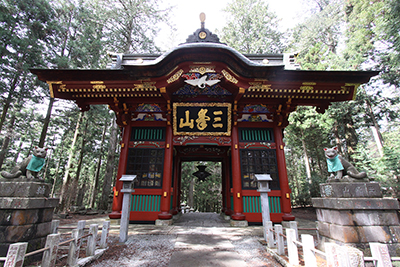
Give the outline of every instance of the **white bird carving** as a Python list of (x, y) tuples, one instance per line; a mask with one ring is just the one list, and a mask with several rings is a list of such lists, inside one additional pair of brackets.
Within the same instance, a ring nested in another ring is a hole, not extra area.
[(207, 76), (206, 74), (199, 79), (189, 80), (185, 80), (185, 82), (191, 85), (196, 86), (197, 86), (202, 89), (206, 87), (206, 85), (211, 86), (216, 84), (221, 81), (219, 79), (211, 80), (206, 80)]

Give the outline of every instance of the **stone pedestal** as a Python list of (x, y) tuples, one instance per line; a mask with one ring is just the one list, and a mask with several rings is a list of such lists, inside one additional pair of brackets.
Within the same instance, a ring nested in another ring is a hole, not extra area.
[(28, 181), (25, 179), (18, 179), (10, 180), (0, 179), (0, 257), (6, 256), (10, 244), (18, 242), (28, 242), (28, 247), (27, 252), (39, 249), (44, 247), (46, 240), (46, 236), (50, 234), (54, 208), (58, 205), (58, 199), (52, 198), (48, 198), (49, 196), (51, 185), (38, 181)]
[(321, 198), (313, 198), (312, 202), (317, 214), (317, 225), (320, 237), (320, 244), (322, 248), (325, 242), (334, 242), (341, 245), (347, 245), (356, 247), (364, 252), (364, 255), (370, 255), (369, 246), (368, 242), (379, 242), (387, 244), (392, 256), (400, 256), (400, 229), (398, 213), (399, 205), (397, 199), (389, 198), (382, 198), (382, 195), (379, 184), (374, 182), (355, 182), (353, 183), (329, 183), (320, 185), (321, 193)]

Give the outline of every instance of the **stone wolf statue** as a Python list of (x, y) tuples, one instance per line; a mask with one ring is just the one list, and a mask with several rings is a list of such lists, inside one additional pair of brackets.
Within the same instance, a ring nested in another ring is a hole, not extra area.
[[(330, 177), (328, 178), (328, 182), (346, 182), (359, 181), (368, 182), (367, 174), (364, 172), (358, 172), (354, 166), (338, 154), (338, 147), (334, 146), (336, 147), (330, 148), (324, 148), (326, 159), (327, 157), (328, 172), (332, 173)], [(336, 176), (333, 174), (336, 173)]]
[(47, 148), (43, 148), (35, 147), (33, 151), (33, 155), (32, 155), (25, 159), (20, 163), (15, 166), (11, 171), (10, 173), (5, 171), (1, 172), (2, 177), (8, 179), (14, 179), (19, 178), (22, 176), (26, 176), (27, 179), (33, 179), (37, 178), (37, 175), (44, 165), (47, 152)]

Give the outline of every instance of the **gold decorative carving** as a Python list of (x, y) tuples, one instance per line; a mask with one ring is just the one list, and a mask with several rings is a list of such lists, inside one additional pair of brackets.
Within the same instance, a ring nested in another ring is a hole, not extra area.
[(133, 88), (139, 90), (144, 91), (156, 91), (157, 89), (155, 85), (153, 85), (157, 82), (144, 82), (141, 84), (134, 84), (135, 88)]
[(215, 66), (190, 66), (190, 68), (189, 72), (200, 73), (202, 75), (204, 75), (206, 73), (215, 73)]
[(250, 85), (248, 89), (250, 91), (266, 91), (270, 89), (271, 89), (272, 84), (271, 86), (271, 84), (264, 84), (261, 82), (249, 82)]
[(161, 87), (160, 89), (160, 93), (166, 93), (166, 87)]
[(300, 90), (308, 90), (306, 91), (310, 90), (313, 90), (315, 88), (312, 86), (300, 86)]
[(90, 81), (90, 84), (104, 84), (104, 82), (102, 81)]
[[(53, 84), (59, 84), (61, 85), (60, 88), (63, 84), (62, 85), (62, 81), (46, 81), (49, 86), (49, 89), (51, 98), (54, 98)], [(65, 89), (65, 84), (64, 87)]]
[[(230, 136), (231, 134), (231, 104), (229, 103), (173, 103), (173, 134), (176, 135), (200, 136), (219, 136), (223, 135), (226, 136)], [(192, 106), (203, 107), (227, 107), (227, 131), (225, 132), (178, 132), (178, 124), (177, 111), (177, 107), (194, 107)]]
[(303, 82), (302, 85), (310, 86), (314, 86), (317, 84), (314, 82)]
[(239, 90), (239, 94), (244, 94), (246, 90), (245, 88), (241, 88), (240, 86)]
[(239, 83), (237, 82), (239, 81), (235, 78), (229, 73), (225, 70), (224, 69), (221, 71), (225, 78), (229, 81), (235, 84)]
[(102, 90), (106, 89), (106, 85), (102, 84), (94, 84), (93, 87), (93, 89), (99, 91), (99, 90), (104, 91)]
[(167, 84), (168, 82), (169, 84), (174, 82), (179, 79), (183, 72), (183, 70), (181, 69), (178, 71), (172, 76), (167, 80)]

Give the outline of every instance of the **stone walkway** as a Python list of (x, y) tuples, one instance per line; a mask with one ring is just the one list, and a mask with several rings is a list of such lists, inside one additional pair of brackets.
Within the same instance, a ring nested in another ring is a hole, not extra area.
[[(253, 226), (238, 228), (230, 227), (229, 221), (225, 221), (219, 214), (213, 213), (189, 213), (180, 215), (171, 226), (162, 226), (129, 224), (129, 236), (125, 247), (121, 249), (119, 257), (104, 259), (90, 265), (98, 267), (113, 266), (166, 266), (175, 267), (230, 266), (240, 267), (267, 266), (280, 266), (265, 249), (260, 242), (262, 238), (262, 226)], [(111, 232), (115, 234), (119, 232), (117, 225), (112, 225)], [(101, 220), (97, 222), (91, 221), (86, 223), (102, 223)]]

